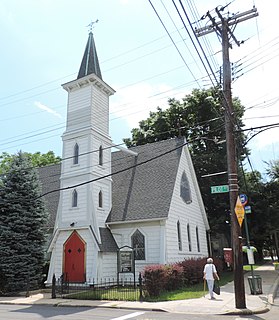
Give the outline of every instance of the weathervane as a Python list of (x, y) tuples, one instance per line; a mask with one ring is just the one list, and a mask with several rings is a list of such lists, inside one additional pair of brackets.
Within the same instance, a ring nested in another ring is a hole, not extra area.
[(98, 23), (99, 22), (98, 18), (96, 21), (90, 21), (92, 22), (88, 25), (86, 26), (89, 27), (89, 32), (92, 32), (94, 24)]

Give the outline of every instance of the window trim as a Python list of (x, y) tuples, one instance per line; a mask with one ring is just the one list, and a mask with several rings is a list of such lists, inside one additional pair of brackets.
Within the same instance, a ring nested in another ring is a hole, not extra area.
[(197, 251), (200, 252), (200, 246), (199, 233), (198, 226), (196, 226), (196, 233), (197, 247)]
[(98, 164), (101, 166), (103, 166), (103, 149), (102, 145), (100, 145), (99, 150), (99, 160)]
[[(146, 250), (145, 239), (145, 235), (138, 229), (136, 229), (131, 236), (131, 247), (133, 248), (134, 252), (134, 259), (138, 261), (145, 261), (146, 259)], [(142, 242), (143, 247), (135, 248), (133, 239), (137, 236), (137, 234), (141, 236)], [(142, 258), (138, 259), (139, 254), (142, 255)], [(138, 249), (141, 253), (138, 253), (136, 250)]]
[(177, 224), (177, 233), (178, 243), (178, 247), (179, 251), (182, 251), (182, 244), (181, 233), (181, 229), (180, 222), (178, 219)]
[(73, 165), (75, 165), (79, 164), (79, 146), (77, 142), (74, 146), (73, 159)]
[(189, 251), (192, 252), (192, 248), (191, 237), (190, 229), (190, 225), (191, 224), (187, 223), (187, 233), (188, 241)]
[(181, 176), (180, 185), (180, 196), (183, 201), (187, 204), (193, 203), (192, 202), (192, 197), (190, 185), (189, 180), (187, 177), (185, 170), (184, 170)]
[(103, 208), (103, 194), (101, 189), (98, 194), (98, 208)]
[(76, 208), (78, 205), (78, 193), (76, 189), (74, 189), (72, 193), (72, 208)]

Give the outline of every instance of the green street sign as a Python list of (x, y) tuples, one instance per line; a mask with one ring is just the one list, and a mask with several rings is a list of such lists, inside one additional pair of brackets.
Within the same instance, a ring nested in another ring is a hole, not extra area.
[(229, 192), (229, 186), (227, 185), (222, 185), (218, 186), (211, 186), (211, 194), (220, 193), (225, 193)]

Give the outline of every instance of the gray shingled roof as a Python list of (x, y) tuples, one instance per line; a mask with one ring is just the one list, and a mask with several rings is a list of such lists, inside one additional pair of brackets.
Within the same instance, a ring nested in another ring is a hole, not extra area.
[[(112, 190), (112, 209), (107, 220), (108, 223), (114, 223), (126, 221), (133, 221), (151, 219), (159, 219), (166, 218), (168, 214), (181, 153), (181, 148), (160, 157), (147, 163), (117, 174), (112, 176), (113, 181)], [(171, 139), (136, 147), (129, 149), (138, 153), (137, 157), (122, 151), (112, 152), (112, 173), (116, 172), (134, 165), (139, 164), (154, 157), (175, 149), (184, 142), (182, 139)], [(61, 164), (39, 168), (39, 175), (42, 185), (42, 193), (59, 189), (60, 185)], [(60, 192), (54, 192), (45, 196), (46, 204), (49, 214), (49, 227), (54, 228)], [(104, 228), (100, 228), (101, 239), (100, 250), (108, 252), (115, 251), (117, 247), (109, 229)]]
[[(129, 170), (112, 176), (113, 181), (112, 192), (112, 209), (107, 221), (109, 223), (115, 223), (115, 222), (166, 218), (168, 214), (176, 177), (181, 152), (181, 148), (178, 149), (154, 160)], [(122, 169), (135, 165), (176, 148), (184, 142), (183, 139), (170, 139), (154, 143), (131, 148), (134, 151), (139, 153), (137, 157), (128, 154), (122, 151), (112, 152), (112, 174)]]
[(118, 248), (118, 247), (115, 240), (112, 235), (110, 230), (107, 228), (99, 228), (101, 240), (101, 244), (99, 244), (100, 251), (107, 252), (117, 252)]
[(90, 32), (89, 35), (85, 50), (81, 64), (77, 78), (78, 79), (93, 73), (99, 77), (101, 80), (102, 78), (101, 72), (100, 68), (96, 49), (94, 39), (92, 32)]
[[(58, 190), (60, 187), (60, 181), (61, 167), (61, 164), (51, 165), (39, 168), (38, 167), (39, 177), (42, 187), (42, 194), (44, 194), (50, 191), (54, 190)], [(49, 194), (44, 197), (49, 215), (48, 227), (52, 228), (54, 227), (57, 211), (60, 193), (59, 192), (55, 192)]]

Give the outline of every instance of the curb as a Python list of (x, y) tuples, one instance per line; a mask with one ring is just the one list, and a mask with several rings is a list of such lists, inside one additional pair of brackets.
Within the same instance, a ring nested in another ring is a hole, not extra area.
[[(147, 307), (144, 308), (140, 306), (132, 306), (116, 305), (118, 304), (112, 305), (106, 305), (100, 304), (92, 305), (84, 303), (82, 304), (76, 303), (68, 304), (64, 301), (60, 301), (56, 302), (55, 299), (53, 302), (49, 301), (45, 304), (43, 301), (36, 303), (30, 301), (28, 302), (16, 302), (16, 304), (21, 305), (38, 305), (45, 306), (47, 305), (55, 307), (75, 307), (98, 308), (123, 309), (130, 310), (151, 311), (168, 313), (169, 311), (162, 308), (157, 308), (153, 306), (149, 308)], [(279, 273), (272, 286), (270, 288), (269, 293), (265, 296), (267, 299), (266, 305), (257, 309), (252, 310), (250, 309), (233, 309), (229, 310), (219, 313), (211, 313), (217, 315), (244, 315), (261, 314), (269, 312), (271, 307), (274, 303), (274, 299), (276, 296), (279, 285)], [(0, 301), (0, 304), (6, 305), (11, 304), (15, 304), (15, 302), (9, 301)], [(178, 313), (191, 314), (208, 314), (206, 313), (180, 312)]]
[(274, 303), (274, 299), (276, 296), (279, 285), (279, 274), (277, 278), (275, 281), (270, 290), (270, 292), (267, 296), (267, 301), (266, 306), (255, 310), (254, 311), (249, 309), (237, 309), (229, 311), (223, 314), (232, 315), (243, 315), (260, 314), (269, 312), (272, 304)]

